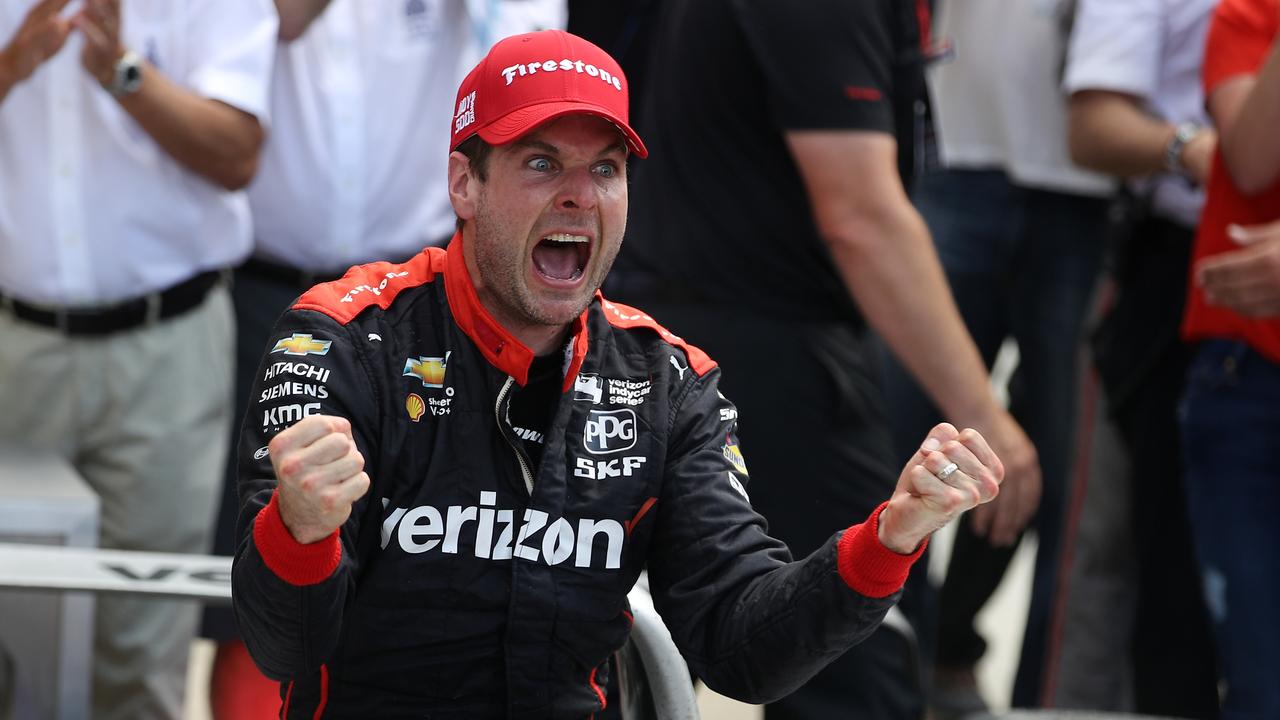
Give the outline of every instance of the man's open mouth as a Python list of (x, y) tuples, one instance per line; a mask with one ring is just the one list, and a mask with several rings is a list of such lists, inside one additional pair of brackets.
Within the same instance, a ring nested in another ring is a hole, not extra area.
[(534, 248), (532, 254), (533, 265), (539, 274), (551, 280), (565, 282), (571, 282), (581, 278), (591, 254), (591, 243), (587, 236), (564, 233), (553, 233), (544, 237)]

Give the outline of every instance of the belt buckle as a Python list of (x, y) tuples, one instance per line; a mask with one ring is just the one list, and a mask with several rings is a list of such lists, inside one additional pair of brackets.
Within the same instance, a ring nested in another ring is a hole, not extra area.
[(158, 291), (144, 295), (145, 304), (144, 325), (150, 327), (156, 324), (161, 319), (162, 302), (161, 295)]

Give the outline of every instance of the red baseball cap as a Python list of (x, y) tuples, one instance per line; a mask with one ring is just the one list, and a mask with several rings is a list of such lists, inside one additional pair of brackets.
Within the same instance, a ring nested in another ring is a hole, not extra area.
[(564, 31), (546, 30), (507, 37), (498, 42), (461, 83), (456, 99), (450, 148), (455, 151), (461, 143), (477, 133), (488, 143), (498, 145), (512, 142), (547, 121), (570, 113), (585, 113), (601, 117), (613, 123), (622, 132), (631, 151), (643, 158), (648, 151), (628, 122), (628, 84), (621, 69), (614, 59), (594, 44)]

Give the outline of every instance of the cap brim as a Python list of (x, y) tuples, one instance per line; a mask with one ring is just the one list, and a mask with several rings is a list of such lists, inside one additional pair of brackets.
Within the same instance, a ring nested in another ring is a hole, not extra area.
[(579, 102), (549, 102), (524, 107), (507, 114), (479, 129), (478, 133), (482, 139), (493, 145), (502, 145), (516, 140), (529, 132), (546, 123), (561, 116), (578, 113), (593, 115), (607, 120), (621, 131), (631, 152), (642, 158), (647, 157), (647, 149), (635, 131), (614, 113), (600, 106)]

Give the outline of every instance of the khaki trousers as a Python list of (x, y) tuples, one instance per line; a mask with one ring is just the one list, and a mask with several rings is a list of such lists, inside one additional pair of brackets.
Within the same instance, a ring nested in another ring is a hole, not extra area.
[[(231, 422), (231, 370), (234, 339), (233, 316), (227, 290), (219, 285), (195, 310), (152, 325), (99, 338), (69, 337), (0, 312), (0, 441), (54, 453), (69, 460), (101, 499), (100, 547), (113, 549), (199, 553), (207, 552), (216, 494), (222, 479)], [(92, 692), (94, 718), (174, 719), (181, 718), (186, 663), (197, 620), (198, 604), (99, 594), (96, 601)]]

